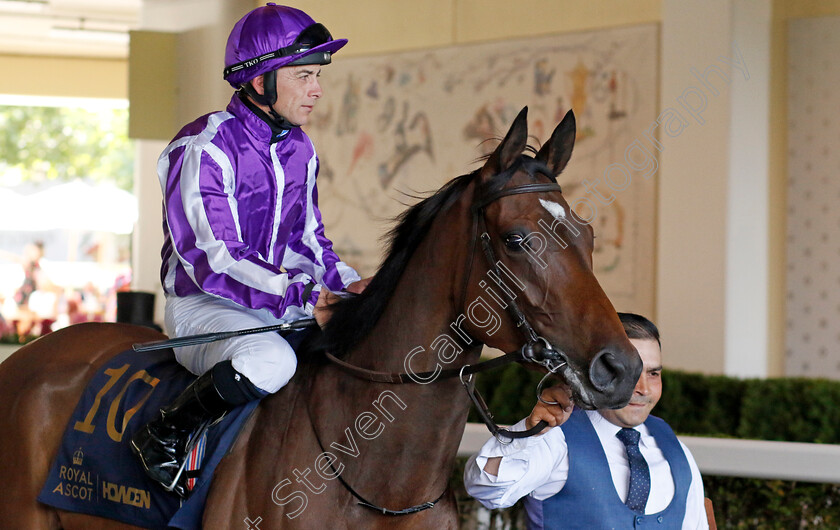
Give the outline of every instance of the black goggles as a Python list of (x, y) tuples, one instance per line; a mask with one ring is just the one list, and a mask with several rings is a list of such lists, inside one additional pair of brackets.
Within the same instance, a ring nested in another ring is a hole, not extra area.
[(254, 66), (268, 60), (276, 58), (292, 56), (304, 52), (333, 40), (331, 34), (323, 24), (319, 23), (315, 23), (304, 29), (298, 36), (293, 43), (287, 46), (251, 59), (234, 64), (225, 68), (223, 75), (225, 79), (231, 74), (240, 70)]

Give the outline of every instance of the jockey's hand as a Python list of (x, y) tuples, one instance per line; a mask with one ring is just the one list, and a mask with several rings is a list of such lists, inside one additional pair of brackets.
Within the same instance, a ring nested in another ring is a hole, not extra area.
[(332, 309), (331, 305), (339, 300), (339, 296), (325, 288), (320, 291), (319, 296), (313, 311), (313, 314), (319, 326), (323, 329), (328, 321), (332, 314)]
[(542, 400), (549, 402), (557, 402), (555, 406), (538, 401), (536, 405), (529, 416), (526, 420), (526, 427), (529, 429), (534, 427), (539, 421), (543, 420), (547, 422), (549, 426), (541, 432), (541, 434), (546, 432), (549, 428), (561, 425), (568, 419), (572, 412), (573, 408), (573, 404), (571, 396), (571, 392), (568, 386), (563, 384), (544, 389), (541, 395)]
[(355, 294), (361, 294), (371, 281), (372, 277), (369, 277), (364, 279), (354, 282), (350, 284), (346, 287), (346, 291)]

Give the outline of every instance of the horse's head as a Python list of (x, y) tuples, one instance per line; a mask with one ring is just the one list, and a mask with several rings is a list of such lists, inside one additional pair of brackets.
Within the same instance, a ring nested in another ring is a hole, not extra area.
[[(463, 300), (469, 333), (489, 346), (510, 352), (529, 342), (538, 349), (561, 358), (559, 373), (571, 387), (576, 403), (583, 408), (615, 408), (625, 405), (630, 398), (642, 368), (640, 357), (627, 338), (614, 308), (593, 274), (592, 257), (594, 236), (592, 228), (575, 215), (556, 184), (556, 176), (564, 169), (572, 153), (576, 131), (574, 114), (570, 111), (554, 131), (549, 141), (532, 157), (525, 154), (527, 139), (527, 107), (518, 115), (506, 136), (476, 175), (472, 211), (475, 240)], [(495, 307), (507, 325), (493, 327), (480, 325)]]

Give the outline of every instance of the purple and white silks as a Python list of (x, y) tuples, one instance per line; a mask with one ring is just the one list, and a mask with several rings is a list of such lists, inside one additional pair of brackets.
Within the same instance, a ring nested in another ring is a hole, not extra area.
[[(284, 139), (271, 144), (272, 132), (266, 123), (248, 109), (235, 93), (226, 111), (208, 114), (185, 126), (165, 150), (158, 161), (158, 173), (164, 197), (164, 242), (162, 253), (161, 279), (167, 296), (186, 296), (202, 292), (230, 300), (246, 308), (267, 310), (276, 318), (285, 320), (310, 315), (322, 286), (336, 292), (361, 278), (354, 270), (339, 260), (326, 236), (317, 204), (316, 178), (318, 161), (312, 142), (300, 128), (292, 129)], [(307, 300), (302, 298), (308, 284), (316, 284)]]

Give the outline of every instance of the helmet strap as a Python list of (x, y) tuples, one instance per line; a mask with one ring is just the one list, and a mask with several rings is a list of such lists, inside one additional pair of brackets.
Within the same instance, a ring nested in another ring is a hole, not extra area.
[(259, 116), (271, 126), (272, 130), (289, 130), (298, 126), (294, 125), (278, 113), (273, 106), (277, 102), (276, 79), (276, 69), (263, 74), (263, 94), (259, 94), (254, 88), (251, 82), (244, 83), (241, 88), (255, 103), (268, 107), (268, 114), (257, 107), (250, 108)]

